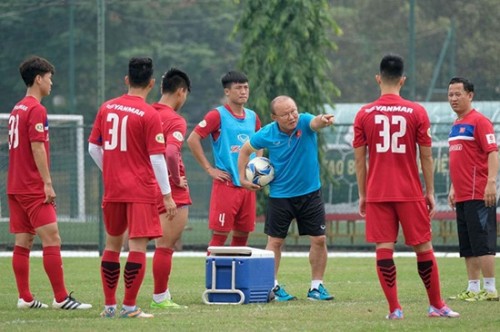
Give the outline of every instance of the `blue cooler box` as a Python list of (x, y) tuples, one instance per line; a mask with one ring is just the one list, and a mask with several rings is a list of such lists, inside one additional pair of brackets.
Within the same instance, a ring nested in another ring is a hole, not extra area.
[(207, 249), (210, 253), (206, 260), (206, 291), (202, 294), (203, 301), (207, 304), (237, 304), (260, 303), (269, 302), (269, 296), (271, 291), (274, 286), (274, 254), (272, 251), (259, 249), (248, 247), (220, 247), (212, 246)]

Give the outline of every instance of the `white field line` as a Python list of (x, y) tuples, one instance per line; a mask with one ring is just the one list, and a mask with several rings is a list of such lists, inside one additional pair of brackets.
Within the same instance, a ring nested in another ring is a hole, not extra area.
[[(332, 258), (338, 257), (347, 258), (356, 258), (375, 257), (375, 252), (329, 252), (327, 257)], [(98, 251), (61, 251), (62, 257), (99, 257)], [(175, 257), (206, 257), (206, 252), (185, 251), (175, 252)], [(459, 254), (455, 252), (436, 252), (434, 256), (441, 258), (458, 258)], [(282, 257), (308, 257), (308, 252), (283, 252)], [(393, 257), (415, 257), (415, 253), (411, 252), (395, 252)], [(31, 257), (42, 257), (42, 251), (32, 251), (30, 254)], [(12, 257), (12, 252), (0, 252), (0, 257)], [(120, 257), (126, 257), (129, 252), (122, 252)], [(148, 252), (147, 257), (153, 257), (153, 252)], [(500, 258), (500, 255), (495, 257)]]

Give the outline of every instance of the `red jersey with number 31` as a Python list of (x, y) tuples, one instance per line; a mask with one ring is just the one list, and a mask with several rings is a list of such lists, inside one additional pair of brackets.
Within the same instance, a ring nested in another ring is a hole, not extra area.
[(432, 143), (430, 132), (430, 122), (426, 110), (420, 105), (393, 94), (385, 94), (373, 103), (363, 106), (357, 113), (354, 124), (354, 133), (353, 148), (367, 146), (368, 154), (368, 164), (366, 202), (390, 202), (423, 200), (423, 194), (417, 162), (417, 145), (430, 147)]
[(165, 144), (159, 113), (139, 96), (124, 95), (106, 102), (99, 108), (88, 142), (101, 146), (103, 150), (103, 162), (104, 202), (125, 202), (156, 203), (157, 184), (150, 160), (150, 155), (157, 154), (164, 154)]
[(15, 105), (9, 117), (8, 123), (9, 141), (9, 165), (7, 189), (7, 194), (44, 194), (44, 186), (43, 181), (36, 165), (31, 147), (31, 142), (43, 142), (47, 155), (47, 161), (50, 166), (49, 139), (49, 129), (46, 108), (35, 98), (31, 96), (27, 96)]

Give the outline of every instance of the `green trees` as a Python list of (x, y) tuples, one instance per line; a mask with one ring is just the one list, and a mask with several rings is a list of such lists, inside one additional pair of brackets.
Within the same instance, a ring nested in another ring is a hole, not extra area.
[(257, 0), (244, 2), (244, 10), (235, 30), (241, 38), (242, 47), (240, 65), (249, 77), (252, 91), (249, 105), (253, 107), (265, 123), (270, 122), (269, 102), (276, 96), (285, 94), (295, 98), (300, 110), (316, 114), (320, 112), (323, 104), (331, 102), (331, 97), (337, 95), (338, 91), (333, 82), (334, 73), (327, 55), (331, 53), (336, 47), (330, 36), (338, 34), (340, 30), (330, 16), (330, 9), (327, 1), (301, 0), (288, 1), (280, 0)]
[[(264, 124), (271, 121), (269, 106), (270, 101), (278, 95), (288, 95), (292, 97), (301, 111), (316, 114), (323, 112), (323, 105), (331, 103), (332, 97), (338, 95), (338, 90), (334, 84), (334, 74), (328, 55), (337, 48), (331, 37), (340, 33), (340, 29), (331, 18), (329, 6), (327, 0), (254, 0), (244, 2), (244, 10), (235, 30), (241, 38), (242, 47), (240, 65), (249, 78), (251, 90), (249, 106), (256, 111)], [(259, 195), (258, 214), (263, 212), (263, 195)], [(326, 164), (321, 150), (321, 164)], [(320, 134), (320, 145), (323, 140)], [(324, 171), (324, 179), (328, 176)]]

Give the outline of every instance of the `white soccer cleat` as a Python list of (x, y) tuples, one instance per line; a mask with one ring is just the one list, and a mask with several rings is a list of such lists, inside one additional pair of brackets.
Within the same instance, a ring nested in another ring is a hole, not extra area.
[(17, 308), (20, 309), (43, 309), (48, 308), (48, 305), (43, 303), (38, 300), (34, 299), (30, 302), (26, 302), (22, 298), (18, 299)]
[(83, 310), (92, 308), (92, 304), (81, 303), (71, 296), (72, 292), (66, 297), (66, 299), (61, 302), (57, 302), (54, 298), (53, 304), (52, 302), (52, 307), (56, 309), (70, 310), (74, 310), (78, 309)]

